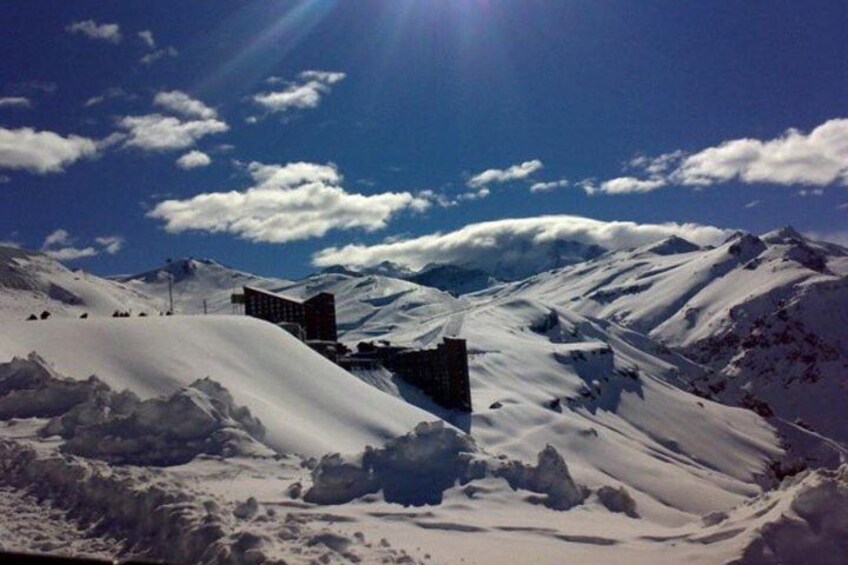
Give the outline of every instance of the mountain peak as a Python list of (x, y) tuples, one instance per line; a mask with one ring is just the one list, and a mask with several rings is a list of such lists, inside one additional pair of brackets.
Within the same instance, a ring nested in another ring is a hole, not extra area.
[(651, 244), (645, 248), (645, 251), (658, 255), (672, 255), (693, 252), (702, 249), (699, 246), (679, 236), (674, 235), (655, 243)]
[(762, 236), (763, 240), (769, 243), (797, 243), (806, 241), (806, 238), (791, 225), (787, 225), (767, 233)]

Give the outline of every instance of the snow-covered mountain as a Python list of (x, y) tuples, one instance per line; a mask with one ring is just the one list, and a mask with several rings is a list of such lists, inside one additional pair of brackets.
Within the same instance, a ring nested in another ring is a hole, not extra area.
[[(846, 249), (810, 241), (786, 228), (760, 237), (739, 233), (717, 248), (703, 248), (678, 238), (611, 254), (460, 296), (386, 275), (331, 270), (297, 281), (256, 277), (207, 260), (181, 260), (140, 275), (94, 280), (95, 296), (137, 296), (164, 305), (171, 279), (177, 316), (122, 319), (53, 319), (22, 323), (12, 310), (0, 310), (0, 362), (35, 351), (54, 366), (47, 370), (36, 357), (0, 366), (0, 476), (21, 491), (0, 491), (0, 507), (27, 508), (16, 496), (29, 489), (55, 504), (110, 518), (115, 536), (141, 540), (156, 536), (186, 540), (159, 557), (190, 561), (258, 559), (260, 555), (292, 561), (384, 560), (453, 562), (473, 556), (496, 563), (518, 548), (537, 562), (790, 562), (798, 555), (846, 555), (848, 467), (799, 475), (774, 491), (780, 477), (806, 466), (834, 468), (848, 459), (837, 408), (844, 403)], [(229, 294), (244, 283), (301, 298), (323, 291), (334, 293), (343, 342), (380, 339), (427, 348), (449, 335), (467, 339), (474, 413), (456, 414), (441, 410), (386, 371), (344, 372), (275, 326), (238, 316), (198, 316), (206, 299), (209, 312), (230, 313)], [(8, 287), (25, 280), (33, 301), (54, 301), (44, 289), (78, 275), (29, 254), (9, 259)], [(166, 467), (121, 468), (107, 464), (138, 451), (149, 444)], [(139, 534), (136, 516), (152, 509), (159, 518)], [(132, 520), (124, 524), (119, 508), (131, 508)], [(428, 504), (428, 509), (402, 508), (403, 504)]]
[(486, 253), (463, 263), (433, 263), (416, 270), (388, 261), (384, 261), (374, 266), (355, 270), (340, 266), (330, 267), (324, 271), (356, 275), (377, 275), (398, 279), (406, 280), (448, 292), (456, 296), (479, 291), (496, 285), (503, 281), (518, 281), (540, 273), (589, 260), (604, 254), (607, 250), (597, 245), (591, 245), (569, 240), (557, 239), (543, 242), (526, 242), (513, 246), (501, 253)]
[(230, 268), (210, 259), (194, 258), (184, 258), (168, 262), (164, 266), (138, 274), (117, 276), (113, 278), (129, 287), (156, 298), (158, 303), (163, 310), (169, 310), (169, 280), (170, 278), (175, 313), (195, 314), (204, 312), (204, 300), (206, 304), (206, 312), (210, 314), (224, 314), (232, 312), (231, 301), (231, 294), (247, 285), (269, 290), (290, 284), (289, 280), (263, 277)]
[(485, 271), (478, 269), (468, 268), (452, 265), (432, 265), (411, 276), (405, 277), (409, 281), (422, 285), (431, 287), (448, 292), (455, 296), (460, 296), (492, 287), (500, 282)]
[(348, 340), (378, 338), (408, 324), (414, 324), (421, 319), (452, 312), (465, 307), (467, 303), (463, 298), (458, 298), (437, 289), (407, 281), (379, 275), (365, 275), (345, 273), (325, 272), (273, 289), (277, 292), (304, 299), (320, 292), (328, 292), (335, 295), (339, 332)]
[(738, 233), (716, 248), (701, 248), (677, 238), (630, 251), (607, 254), (595, 260), (545, 274), (488, 293), (488, 299), (527, 297), (570, 309), (593, 318), (611, 321), (645, 334), (714, 370), (690, 381), (700, 393), (805, 424), (826, 435), (848, 442), (848, 415), (842, 408), (848, 400), (848, 259), (848, 250), (836, 245), (811, 241), (789, 227), (760, 236)]
[(141, 290), (118, 282), (104, 279), (83, 271), (71, 271), (59, 262), (42, 253), (0, 245), (0, 319), (25, 319), (33, 314), (38, 315), (47, 310), (52, 316), (66, 317), (70, 316), (77, 317), (84, 314), (96, 316), (110, 316), (116, 311), (153, 314), (160, 310), (156, 300)]

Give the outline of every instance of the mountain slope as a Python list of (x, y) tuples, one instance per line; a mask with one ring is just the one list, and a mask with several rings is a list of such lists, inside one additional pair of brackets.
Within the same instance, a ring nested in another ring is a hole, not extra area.
[(522, 296), (569, 308), (595, 318), (609, 320), (644, 333), (714, 370), (714, 374), (693, 379), (693, 385), (703, 394), (711, 394), (726, 402), (747, 406), (791, 420), (798, 419), (823, 434), (848, 443), (848, 415), (840, 408), (848, 399), (845, 377), (848, 369), (848, 251), (838, 246), (810, 241), (788, 227), (759, 237), (738, 233), (719, 247), (702, 249), (675, 241), (664, 242), (659, 253), (656, 245), (607, 255), (586, 263), (548, 273), (487, 293), (486, 299)]
[(234, 290), (240, 291), (241, 287), (247, 285), (268, 290), (290, 284), (288, 280), (262, 277), (230, 268), (210, 259), (185, 258), (167, 263), (162, 267), (134, 275), (124, 275), (113, 278), (131, 288), (155, 297), (161, 308), (166, 311), (169, 307), (169, 277), (171, 281), (171, 292), (173, 296), (175, 313), (195, 314), (204, 312), (204, 300), (206, 304), (206, 312), (210, 314), (226, 314), (232, 312), (230, 297)]
[(588, 485), (599, 485), (612, 478), (628, 488), (647, 517), (667, 523), (680, 523), (691, 517), (727, 507), (758, 491), (757, 482), (765, 482), (768, 463), (782, 455), (773, 430), (754, 413), (705, 401), (676, 387), (686, 373), (701, 375), (702, 369), (671, 353), (662, 359), (650, 351), (658, 345), (644, 336), (613, 325), (589, 320), (581, 316), (531, 299), (509, 298), (469, 305), (454, 312), (416, 320), (382, 337), (395, 343), (431, 347), (446, 335), (467, 338), (474, 412), (468, 419), (454, 418), (456, 424), (470, 431), (482, 446), (526, 461), (548, 443), (568, 455), (569, 467), (578, 481)]
[(304, 299), (320, 292), (328, 292), (335, 295), (339, 332), (347, 340), (378, 338), (383, 335), (407, 324), (415, 324), (419, 319), (452, 312), (465, 306), (466, 301), (439, 290), (411, 282), (378, 275), (361, 275), (326, 272), (274, 289), (277, 292)]
[(118, 282), (101, 278), (82, 271), (71, 271), (59, 262), (41, 253), (0, 245), (0, 319), (24, 319), (31, 314), (37, 315), (46, 310), (54, 316), (64, 316), (77, 317), (84, 313), (102, 316), (110, 316), (117, 310), (153, 314), (160, 310), (157, 301), (140, 289), (136, 289)]

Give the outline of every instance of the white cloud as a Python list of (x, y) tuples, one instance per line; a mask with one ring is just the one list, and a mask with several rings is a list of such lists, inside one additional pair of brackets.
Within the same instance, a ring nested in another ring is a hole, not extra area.
[(151, 49), (156, 49), (156, 43), (154, 35), (151, 30), (144, 30), (139, 32), (138, 33), (138, 37)]
[(474, 188), (481, 188), (494, 183), (503, 183), (525, 179), (534, 173), (543, 168), (543, 163), (539, 160), (531, 160), (518, 165), (514, 165), (505, 170), (497, 169), (490, 169), (482, 172), (474, 176), (467, 182), (467, 186)]
[(46, 236), (41, 248), (42, 252), (55, 259), (67, 261), (96, 256), (103, 252), (113, 255), (117, 253), (122, 249), (125, 242), (124, 238), (118, 235), (95, 237), (96, 246), (91, 245), (83, 247), (76, 247), (76, 239), (67, 230), (57, 229)]
[(71, 260), (88, 257), (96, 256), (99, 252), (92, 246), (81, 248), (73, 246), (73, 239), (67, 230), (57, 229), (46, 237), (42, 246), (42, 251), (47, 255), (58, 260)]
[(154, 105), (162, 107), (171, 111), (188, 117), (206, 119), (212, 119), (217, 117), (217, 112), (202, 102), (189, 96), (183, 92), (176, 90), (175, 91), (163, 92), (157, 93), (154, 98)]
[(205, 167), (211, 164), (212, 160), (207, 154), (196, 150), (194, 150), (181, 156), (176, 162), (177, 166), (182, 169), (187, 170)]
[(101, 40), (116, 44), (121, 42), (122, 36), (119, 24), (109, 23), (99, 24), (93, 20), (86, 20), (84, 21), (76, 21), (69, 25), (66, 29), (69, 33), (76, 34), (82, 34), (91, 39), (97, 40)]
[(468, 225), (454, 232), (432, 234), (410, 239), (372, 245), (352, 245), (324, 249), (313, 256), (312, 263), (317, 266), (345, 265), (353, 268), (371, 266), (387, 260), (414, 269), (419, 269), (428, 264), (441, 263), (469, 265), (495, 272), (501, 263), (544, 261), (558, 241), (565, 241), (612, 250), (634, 247), (657, 241), (675, 235), (700, 244), (717, 244), (730, 233), (715, 227), (687, 223), (641, 224), (623, 221), (606, 222), (578, 216), (554, 215), (517, 219), (507, 219)]
[(254, 102), (272, 113), (283, 112), (294, 109), (309, 109), (317, 107), (320, 103), (323, 97), (331, 91), (331, 86), (346, 78), (346, 73), (319, 71), (303, 71), (298, 76), (298, 80), (291, 84), (283, 90), (261, 93), (253, 97)]
[(123, 88), (117, 87), (113, 87), (105, 90), (99, 95), (90, 98), (85, 101), (84, 107), (92, 107), (101, 104), (107, 100), (121, 98), (134, 99), (135, 95), (128, 94)]
[(101, 246), (106, 253), (112, 255), (117, 254), (123, 247), (125, 243), (125, 239), (120, 236), (112, 235), (114, 236), (103, 236), (95, 238), (96, 243)]
[[(640, 156), (630, 161), (630, 167), (644, 170), (649, 176), (648, 180), (624, 177), (603, 183), (600, 190), (612, 194), (632, 192), (648, 192), (669, 185), (702, 187), (734, 181), (746, 184), (802, 185), (819, 188), (801, 190), (801, 195), (820, 195), (824, 187), (835, 184), (848, 185), (848, 119), (831, 119), (807, 133), (792, 128), (774, 139), (764, 140), (745, 138), (726, 141), (716, 146), (707, 148), (692, 154), (687, 154), (679, 150), (652, 158)], [(610, 190), (603, 190), (608, 183)]]
[(71, 244), (71, 238), (70, 233), (63, 229), (57, 229), (46, 237), (43, 244), (43, 248), (66, 245)]
[(549, 192), (561, 188), (566, 188), (570, 186), (570, 182), (566, 179), (562, 179), (557, 181), (543, 182), (534, 183), (530, 188), (530, 191), (534, 193), (545, 192)]
[(659, 189), (666, 185), (666, 181), (662, 179), (639, 179), (632, 177), (620, 177), (603, 182), (597, 190), (586, 189), (587, 193), (592, 194), (597, 191), (609, 194), (617, 194), (640, 193), (650, 192)]
[(163, 151), (185, 149), (194, 145), (196, 141), (206, 136), (225, 132), (229, 130), (229, 125), (217, 119), (203, 119), (183, 121), (175, 117), (158, 114), (150, 114), (141, 116), (127, 116), (120, 119), (117, 124), (127, 132), (126, 146), (152, 151)]
[(158, 61), (165, 58), (176, 58), (179, 54), (178, 50), (171, 46), (168, 47), (155, 50), (141, 57), (139, 60), (142, 64), (149, 66)]
[(32, 105), (30, 100), (25, 97), (15, 96), (13, 97), (0, 97), (0, 108), (30, 108)]
[(31, 128), (23, 128), (11, 130), (0, 127), (0, 168), (20, 169), (39, 174), (62, 172), (65, 167), (81, 159), (95, 157), (98, 152), (97, 142), (91, 139), (74, 135), (64, 137), (51, 131), (37, 131)]
[(406, 210), (420, 211), (430, 207), (430, 201), (407, 192), (391, 192), (367, 195), (346, 192), (341, 185), (342, 177), (333, 164), (293, 163), (282, 165), (266, 165), (252, 162), (246, 167), (254, 182), (254, 186), (242, 191), (203, 193), (186, 200), (167, 200), (159, 203), (147, 216), (165, 221), (165, 229), (170, 232), (199, 231), (214, 233), (230, 233), (251, 241), (281, 243), (323, 236), (331, 230), (363, 229), (370, 232), (381, 229), (396, 215)]
[(754, 200), (745, 204), (744, 208), (749, 209), (759, 206), (761, 202), (760, 200)]

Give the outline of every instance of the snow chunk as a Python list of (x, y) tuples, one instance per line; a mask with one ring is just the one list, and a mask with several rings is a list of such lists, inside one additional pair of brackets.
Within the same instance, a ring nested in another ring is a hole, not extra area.
[(557, 510), (566, 510), (581, 503), (586, 497), (587, 493), (575, 484), (565, 462), (557, 450), (549, 444), (544, 449), (538, 454), (537, 465), (533, 467), (517, 461), (511, 461), (495, 471), (495, 475), (502, 477), (515, 489), (524, 489), (548, 495), (545, 505)]
[(149, 399), (139, 403), (128, 415), (111, 414), (103, 421), (78, 428), (63, 449), (67, 452), (119, 464), (166, 466), (186, 463), (201, 453), (225, 456), (270, 454), (258, 442), (263, 439), (265, 431), (261, 423), (245, 407), (236, 407), (229, 392), (219, 384), (207, 378), (196, 382), (166, 398)]
[(0, 364), (0, 420), (15, 418), (52, 417), (66, 413), (74, 407), (95, 397), (109, 392), (109, 387), (94, 376), (84, 381), (77, 381), (60, 376), (40, 357), (35, 353), (31, 353), (27, 359), (15, 358), (9, 363)]
[(270, 451), (260, 444), (265, 434), (265, 426), (244, 407), (236, 406), (230, 393), (220, 384), (208, 378), (200, 380), (166, 398), (155, 398), (141, 401), (130, 391), (116, 393), (94, 376), (85, 381), (78, 381), (61, 376), (37, 354), (33, 353), (26, 359), (14, 358), (10, 363), (0, 364), (0, 419), (46, 417), (53, 418), (42, 431), (42, 436), (58, 435), (68, 440), (62, 448), (66, 452), (119, 464), (152, 465), (162, 466), (186, 463), (201, 453), (226, 456), (243, 455), (269, 455)]
[[(574, 482), (562, 457), (552, 446), (548, 445), (539, 453), (536, 466), (504, 458), (495, 458), (481, 451), (470, 436), (463, 434), (438, 422), (419, 424), (412, 433), (392, 440), (383, 448), (366, 448), (365, 452), (356, 458), (346, 459), (339, 454), (325, 455), (312, 472), (313, 484), (304, 497), (305, 501), (320, 504), (341, 504), (381, 490), (386, 501), (408, 505), (441, 504), (444, 491), (458, 483), (465, 484), (491, 476), (505, 479), (514, 490), (521, 489), (547, 495), (541, 502), (554, 510), (565, 510), (581, 503), (588, 495), (587, 489), (580, 487)], [(635, 512), (635, 504), (629, 496), (621, 495), (614, 501), (612, 496), (606, 496), (613, 511)]]

